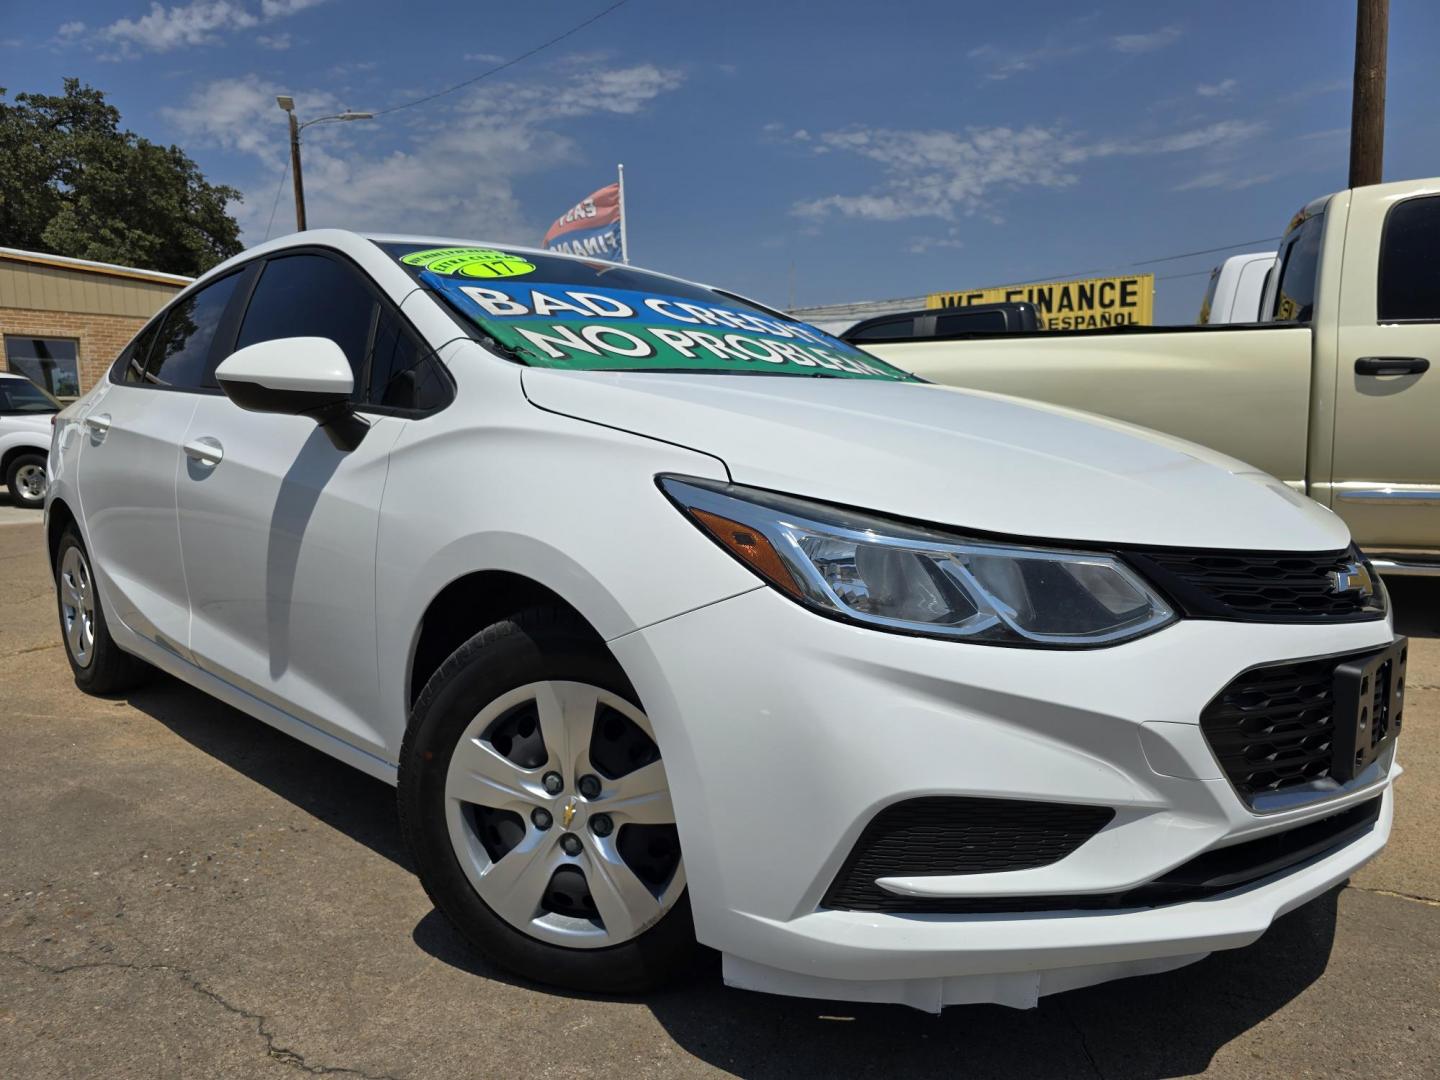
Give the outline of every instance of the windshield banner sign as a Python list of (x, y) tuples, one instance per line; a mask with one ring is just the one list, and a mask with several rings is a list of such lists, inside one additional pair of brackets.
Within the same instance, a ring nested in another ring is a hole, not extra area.
[(448, 299), (502, 345), (536, 366), (597, 370), (728, 371), (890, 379), (909, 379), (904, 373), (812, 327), (736, 307), (698, 303), (667, 294), (594, 286), (582, 288), (517, 279), (484, 281), (425, 270), (419, 274), (425, 284)]

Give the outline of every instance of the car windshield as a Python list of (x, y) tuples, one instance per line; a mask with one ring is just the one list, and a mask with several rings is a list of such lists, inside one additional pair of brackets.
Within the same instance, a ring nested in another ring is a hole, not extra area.
[(45, 414), (58, 412), (62, 408), (61, 403), (26, 378), (0, 378), (0, 413), (24, 413)]
[(441, 297), (511, 357), (527, 365), (575, 370), (807, 376), (911, 381), (913, 376), (808, 325), (725, 292), (616, 264), (488, 247), (385, 243), (380, 246), (428, 289)]

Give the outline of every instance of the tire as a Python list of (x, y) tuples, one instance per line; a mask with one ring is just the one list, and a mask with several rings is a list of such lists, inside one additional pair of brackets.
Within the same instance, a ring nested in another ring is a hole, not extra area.
[(15, 505), (27, 508), (38, 508), (43, 506), (47, 490), (46, 456), (41, 452), (20, 453), (13, 458), (6, 470), (5, 481)]
[(147, 680), (154, 670), (145, 662), (121, 650), (110, 635), (86, 548), (73, 526), (67, 526), (61, 537), (55, 560), (55, 578), (60, 628), (67, 658), (79, 689), (93, 695), (112, 695), (134, 688)]
[(690, 968), (697, 953), (674, 817), (657, 745), (628, 679), (593, 630), (567, 609), (534, 608), (489, 627), (462, 644), (430, 678), (414, 708), (401, 752), (398, 799), (402, 831), (430, 899), (468, 941), (491, 961), (533, 982), (593, 993), (634, 993), (664, 984)]

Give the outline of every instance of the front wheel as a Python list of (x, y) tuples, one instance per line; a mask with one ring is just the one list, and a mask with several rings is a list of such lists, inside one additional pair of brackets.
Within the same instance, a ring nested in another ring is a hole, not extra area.
[(696, 951), (669, 785), (653, 731), (623, 672), (588, 625), (563, 610), (534, 609), (486, 629), (460, 647), (429, 681), (413, 713), (400, 764), (399, 802), (402, 827), (428, 895), (466, 938), (493, 961), (533, 981), (589, 992), (628, 993), (662, 984), (689, 964)]
[(45, 455), (37, 453), (19, 453), (10, 463), (6, 471), (6, 483), (15, 504), (27, 508), (37, 508), (43, 505), (48, 487)]

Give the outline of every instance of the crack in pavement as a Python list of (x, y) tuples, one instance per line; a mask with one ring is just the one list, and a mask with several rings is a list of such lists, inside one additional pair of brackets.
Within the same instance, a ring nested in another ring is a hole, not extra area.
[(1360, 886), (1351, 884), (1348, 888), (1377, 895), (1403, 899), (1429, 906), (1440, 907), (1440, 898), (1431, 897), (1388, 889)]
[(1084, 1030), (1071, 1011), (1068, 1004), (1062, 1003), (1061, 1012), (1077, 1036), (1082, 1050), (1091, 1070), (1099, 1080), (1106, 1080), (1093, 1053)]
[(9, 658), (52, 649), (61, 648), (60, 643), (53, 643), (33, 646), (21, 649), (14, 652), (0, 654), (0, 658)]
[(255, 1024), (257, 1034), (264, 1040), (266, 1056), (278, 1062), (315, 1075), (345, 1075), (359, 1077), (363, 1080), (400, 1080), (391, 1074), (371, 1074), (355, 1068), (309, 1063), (301, 1052), (277, 1044), (275, 1034), (268, 1029), (269, 1018), (231, 1003), (188, 970), (171, 965), (105, 961), (82, 962), (59, 966), (49, 965), (12, 950), (0, 950), (0, 955), (50, 976), (62, 976), (87, 970), (108, 969), (139, 972), (161, 972), (175, 975), (186, 988), (206, 998), (231, 1013)]

